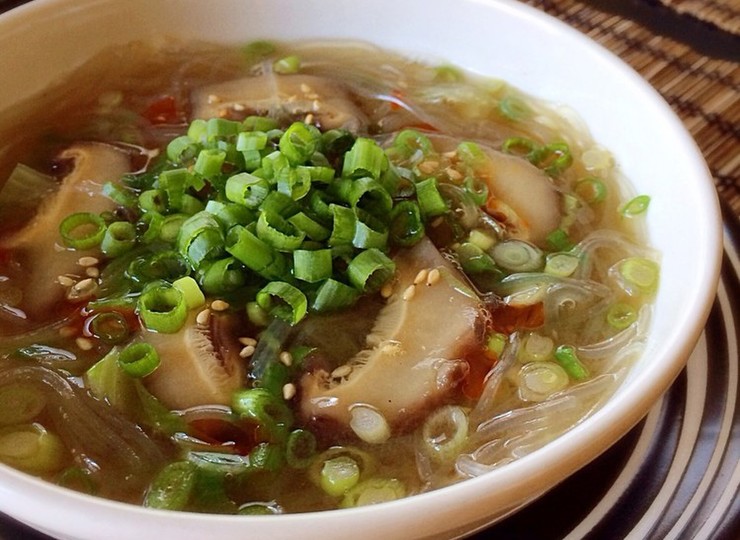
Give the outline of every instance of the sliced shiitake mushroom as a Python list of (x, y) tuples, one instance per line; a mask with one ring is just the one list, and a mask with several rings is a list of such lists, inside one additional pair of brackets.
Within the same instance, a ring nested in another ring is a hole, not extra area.
[(115, 208), (115, 203), (101, 192), (106, 181), (116, 180), (129, 171), (131, 166), (129, 154), (117, 147), (100, 143), (79, 143), (65, 150), (58, 156), (62, 160), (71, 160), (72, 171), (64, 177), (57, 191), (42, 204), (34, 218), (21, 230), (0, 242), (0, 247), (16, 252), (21, 259), (34, 262), (25, 266), (27, 274), (23, 289), (23, 298), (19, 307), (36, 317), (44, 317), (50, 307), (64, 295), (66, 289), (58, 282), (58, 276), (69, 274), (75, 275), (81, 272), (77, 262), (82, 256), (98, 254), (96, 250), (70, 250), (63, 246), (58, 232), (61, 221), (70, 214), (77, 212), (88, 212), (97, 214)]
[(313, 118), (312, 123), (323, 129), (344, 128), (355, 132), (365, 123), (363, 114), (350, 99), (346, 91), (338, 84), (321, 77), (306, 75), (285, 75), (267, 74), (259, 76), (248, 77), (207, 86), (195, 90), (192, 95), (192, 117), (205, 119), (215, 117), (243, 118), (248, 114), (261, 114), (289, 120), (304, 120), (309, 113)]
[(397, 274), (392, 294), (378, 315), (364, 349), (346, 363), (330, 373), (320, 370), (305, 374), (300, 382), (302, 414), (307, 421), (319, 427), (323, 425), (340, 426), (350, 433), (353, 420), (353, 409), (370, 410), (381, 417), (393, 432), (409, 430), (421, 416), (453, 396), (469, 369), (463, 357), (466, 351), (477, 344), (477, 323), (482, 310), (480, 301), (466, 285), (458, 270), (444, 258), (429, 240), (425, 239), (414, 247), (396, 256)]
[(173, 409), (184, 409), (196, 406), (211, 404), (230, 405), (233, 392), (242, 386), (245, 372), (242, 360), (239, 356), (240, 347), (236, 335), (237, 320), (234, 315), (226, 313), (212, 314), (207, 324), (197, 324), (196, 315), (192, 313), (181, 330), (173, 334), (147, 332), (142, 336), (143, 340), (153, 345), (159, 354), (161, 362), (158, 368), (144, 380), (148, 390), (167, 406)]

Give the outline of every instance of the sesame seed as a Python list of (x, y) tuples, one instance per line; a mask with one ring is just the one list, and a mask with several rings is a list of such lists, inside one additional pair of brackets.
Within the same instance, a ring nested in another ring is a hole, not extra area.
[(220, 300), (214, 300), (211, 304), (210, 306), (212, 310), (220, 312), (226, 310), (230, 307), (228, 303), (224, 301), (219, 299)]
[(427, 279), (428, 271), (428, 269), (423, 269), (418, 272), (418, 273), (415, 278), (413, 283), (415, 284), (419, 284), (423, 282)]
[(62, 275), (61, 275), (57, 277), (57, 279), (58, 283), (65, 287), (70, 287), (74, 285), (75, 283), (74, 279), (68, 276)]
[(78, 337), (75, 341), (76, 344), (78, 348), (84, 351), (88, 351), (92, 349), (94, 345), (92, 341), (90, 339), (83, 337)]
[(304, 94), (307, 93), (311, 92), (311, 87), (305, 83), (303, 83), (300, 85), (300, 89)]
[(426, 282), (428, 287), (429, 286), (433, 285), (436, 283), (440, 280), (441, 276), (440, 272), (438, 268), (433, 268), (429, 273)]
[(414, 297), (416, 290), (414, 285), (409, 285), (411, 286), (407, 287), (402, 296), (402, 297), (404, 301), (408, 301), (412, 299)]
[(293, 358), (290, 352), (286, 351), (284, 351), (280, 353), (279, 358), (280, 362), (282, 363), (286, 366), (291, 366), (293, 362)]
[(386, 283), (380, 288), (380, 293), (382, 297), (387, 299), (388, 298), (392, 295), (393, 291), (393, 287), (392, 283), (388, 282), (390, 283)]
[(234, 103), (232, 107), (235, 111), (241, 112), (245, 110), (246, 110), (246, 106), (240, 103)]
[(439, 163), (435, 161), (424, 161), (418, 165), (418, 170), (425, 174), (429, 174), (435, 171), (439, 167)]
[(209, 94), (207, 100), (209, 104), (218, 103), (221, 101), (219, 97), (217, 95), (211, 94)]
[(78, 261), (78, 265), (82, 267), (88, 267), (95, 266), (99, 264), (99, 260), (97, 258), (90, 256), (82, 256)]
[(238, 338), (238, 340), (241, 344), (246, 346), (249, 345), (256, 346), (257, 344), (257, 340), (251, 337), (242, 337)]
[(448, 167), (445, 171), (450, 179), (454, 181), (457, 181), (463, 178), (463, 175), (457, 170), (451, 167)]
[(244, 347), (240, 350), (239, 356), (242, 358), (246, 358), (251, 357), (254, 353), (256, 349), (254, 345), (248, 345)]
[(331, 377), (338, 379), (346, 377), (352, 372), (352, 367), (345, 364), (334, 369), (331, 374)]
[(92, 296), (97, 289), (98, 285), (94, 279), (90, 278), (86, 278), (74, 284), (69, 290), (66, 297), (70, 300), (77, 300), (86, 298)]
[(100, 276), (100, 272), (98, 268), (96, 267), (87, 267), (85, 271), (86, 275), (92, 278), (96, 278)]
[(196, 323), (199, 325), (204, 326), (208, 324), (210, 320), (211, 313), (210, 309), (206, 308), (198, 313), (196, 317)]
[(283, 386), (282, 390), (283, 396), (285, 400), (289, 400), (293, 398), (296, 394), (297, 389), (295, 385), (291, 383), (288, 383)]
[(312, 113), (308, 113), (305, 118), (304, 121), (305, 124), (312, 124), (314, 120), (314, 116)]

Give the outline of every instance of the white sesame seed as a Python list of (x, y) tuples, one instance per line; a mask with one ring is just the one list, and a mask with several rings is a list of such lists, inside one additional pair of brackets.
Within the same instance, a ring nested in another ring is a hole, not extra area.
[(291, 366), (293, 362), (293, 358), (290, 352), (286, 351), (284, 351), (280, 353), (279, 358), (280, 362), (282, 363), (286, 366)]
[(87, 267), (85, 271), (86, 275), (92, 278), (96, 278), (100, 276), (100, 272), (98, 268), (96, 267)]
[(221, 101), (219, 97), (218, 96), (214, 94), (209, 94), (207, 100), (209, 104), (218, 103)]
[(62, 275), (61, 275), (57, 277), (57, 279), (58, 283), (65, 287), (70, 287), (74, 285), (75, 284), (75, 280), (68, 276)]
[(251, 345), (246, 345), (246, 346), (242, 348), (239, 354), (240, 358), (246, 358), (251, 357), (254, 353), (256, 349), (255, 346)]
[(220, 312), (229, 309), (229, 304), (225, 301), (219, 299), (213, 301), (210, 306), (212, 310)]
[(380, 293), (382, 297), (387, 299), (388, 298), (392, 295), (393, 291), (393, 284), (389, 282), (383, 285), (380, 290)]
[(450, 179), (454, 181), (457, 181), (463, 178), (463, 175), (457, 170), (451, 167), (448, 167), (445, 171)]
[(409, 285), (411, 286), (407, 287), (402, 296), (403, 300), (406, 301), (410, 300), (414, 297), (416, 290), (414, 285)]
[(427, 279), (428, 271), (428, 269), (421, 269), (417, 274), (415, 278), (413, 283), (415, 284), (419, 284), (423, 282)]
[(70, 300), (78, 300), (90, 297), (94, 294), (98, 286), (97, 282), (91, 278), (86, 278), (74, 284), (69, 290), (66, 297)]
[(305, 118), (304, 121), (305, 124), (312, 124), (314, 120), (314, 116), (312, 113), (308, 113)]
[(282, 390), (283, 396), (285, 400), (289, 400), (293, 398), (296, 394), (296, 387), (293, 383), (288, 383), (283, 386)]
[(240, 103), (234, 103), (232, 107), (235, 111), (241, 112), (245, 110), (246, 110), (246, 106)]
[(211, 313), (210, 309), (206, 308), (198, 313), (196, 317), (196, 323), (199, 325), (204, 326), (208, 324), (210, 320)]
[(434, 285), (436, 283), (440, 280), (441, 276), (440, 272), (438, 268), (433, 268), (429, 273), (426, 282), (428, 286)]
[(238, 340), (241, 344), (246, 346), (249, 345), (256, 346), (257, 344), (257, 340), (251, 337), (242, 337), (238, 338)]
[(424, 161), (418, 165), (418, 170), (425, 174), (429, 174), (435, 171), (439, 167), (439, 163), (435, 161)]
[(78, 348), (84, 351), (88, 351), (92, 349), (94, 345), (92, 341), (90, 339), (83, 337), (78, 337), (75, 341), (76, 344)]
[(96, 258), (91, 256), (83, 256), (77, 262), (79, 266), (83, 267), (87, 267), (96, 266), (99, 262), (100, 261)]
[(311, 87), (305, 83), (302, 83), (300, 86), (300, 90), (304, 93), (308, 93), (311, 92)]

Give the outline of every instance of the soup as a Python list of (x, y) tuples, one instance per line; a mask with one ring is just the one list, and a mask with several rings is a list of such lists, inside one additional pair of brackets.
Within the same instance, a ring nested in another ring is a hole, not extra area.
[(645, 245), (640, 223), (650, 201), (646, 195), (633, 197), (610, 157), (566, 109), (543, 103), (500, 81), (479, 78), (451, 65), (431, 66), (359, 43), (255, 43), (236, 50), (201, 44), (132, 45), (103, 53), (32, 105), (9, 114), (0, 127), (3, 138), (0, 207), (0, 461), (71, 489), (154, 508), (217, 513), (266, 514), (323, 510), (383, 502), (437, 488), (478, 475), (538, 449), (590, 415), (613, 393), (642, 346), (660, 273), (656, 255)]

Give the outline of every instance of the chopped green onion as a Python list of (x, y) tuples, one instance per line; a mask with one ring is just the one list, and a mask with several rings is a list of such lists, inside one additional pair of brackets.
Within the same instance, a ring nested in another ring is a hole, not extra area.
[(175, 242), (182, 227), (184, 222), (190, 217), (184, 214), (177, 213), (165, 216), (161, 223), (159, 230), (159, 240), (168, 243)]
[(421, 430), (421, 439), (424, 452), (431, 460), (437, 463), (447, 462), (459, 455), (468, 437), (469, 425), (468, 417), (462, 407), (454, 405), (447, 405), (436, 410), (425, 420)]
[(226, 181), (225, 192), (227, 198), (231, 201), (245, 206), (248, 208), (257, 208), (264, 200), (270, 190), (268, 181), (248, 173), (244, 172), (232, 176)]
[(130, 334), (130, 328), (124, 316), (116, 311), (108, 311), (94, 314), (89, 321), (89, 327), (92, 335), (106, 343), (113, 344), (120, 343), (127, 339)]
[(612, 272), (617, 278), (623, 287), (628, 293), (633, 294), (639, 293), (646, 295), (652, 295), (657, 291), (659, 279), (660, 269), (659, 265), (654, 261), (641, 257), (631, 257), (618, 262), (612, 270)]
[(536, 156), (540, 146), (533, 140), (521, 137), (512, 137), (505, 140), (502, 146), (503, 152), (514, 155), (524, 157), (531, 160)]
[(408, 158), (419, 157), (414, 161), (420, 161), (426, 155), (433, 151), (433, 146), (429, 138), (420, 132), (410, 129), (405, 129), (396, 136), (393, 142), (393, 149), (400, 152), (403, 157)]
[(226, 157), (226, 151), (215, 149), (203, 149), (199, 153), (193, 169), (197, 173), (203, 176), (208, 177), (214, 176), (220, 173)]
[(229, 120), (224, 118), (215, 117), (207, 120), (206, 123), (206, 135), (208, 140), (212, 141), (219, 138), (224, 139), (237, 135), (241, 127), (241, 123), (236, 121)]
[(307, 309), (307, 300), (305, 295), (297, 288), (287, 283), (278, 281), (271, 281), (257, 293), (256, 298), (257, 303), (264, 309), (273, 315), (277, 316), (293, 325), (297, 324), (305, 316)]
[(165, 214), (167, 210), (167, 203), (168, 201), (166, 192), (162, 189), (150, 189), (142, 192), (139, 196), (138, 203), (141, 210), (145, 212), (153, 211), (161, 214)]
[(394, 206), (390, 214), (389, 238), (393, 244), (407, 247), (415, 244), (425, 235), (425, 229), (418, 204), (412, 201), (401, 201)]
[(262, 275), (276, 260), (278, 255), (272, 247), (264, 242), (243, 226), (238, 225), (231, 228), (226, 238), (226, 251), (232, 255), (238, 260), (254, 271)]
[(319, 242), (327, 240), (332, 232), (329, 229), (316, 221), (303, 212), (299, 212), (288, 218), (288, 221), (299, 230), (304, 232), (309, 239)]
[(270, 322), (269, 314), (255, 301), (247, 302), (246, 309), (247, 317), (250, 322), (256, 326), (261, 327), (266, 327)]
[(86, 250), (99, 246), (105, 235), (106, 227), (105, 221), (99, 215), (91, 213), (82, 212), (80, 213), (74, 213), (68, 216), (61, 222), (59, 231), (63, 241), (66, 246), (77, 250)]
[(311, 283), (316, 283), (327, 279), (331, 277), (333, 271), (332, 262), (332, 253), (330, 249), (321, 249), (319, 250), (295, 250), (293, 253), (293, 273), (296, 278)]
[(542, 251), (535, 246), (525, 241), (514, 239), (510, 239), (496, 244), (492, 250), (492, 256), (497, 265), (506, 270), (512, 272), (532, 272), (538, 270), (543, 267), (544, 257)]
[(132, 190), (113, 182), (107, 182), (103, 185), (102, 192), (104, 195), (119, 205), (127, 207), (132, 207), (136, 206), (137, 198)]
[(448, 209), (447, 205), (438, 188), (437, 179), (433, 177), (416, 183), (416, 196), (422, 215), (426, 218), (432, 217), (446, 213)]
[(187, 258), (194, 268), (198, 267), (202, 261), (215, 258), (221, 255), (224, 249), (224, 236), (219, 223), (213, 215), (204, 210), (191, 216), (184, 221), (177, 237), (177, 247), (180, 254)]
[(520, 98), (516, 96), (506, 96), (499, 103), (499, 110), (501, 114), (510, 120), (520, 120), (527, 117), (531, 114), (531, 110), (526, 103)]
[(477, 206), (482, 206), (487, 202), (489, 194), (488, 184), (480, 178), (468, 176), (464, 181), (464, 186), (466, 191)]
[(330, 204), (329, 208), (332, 214), (333, 222), (332, 231), (328, 241), (328, 246), (335, 246), (351, 244), (355, 234), (356, 222), (356, 214), (352, 209), (336, 204)]
[(39, 423), (8, 426), (0, 429), (0, 461), (20, 470), (36, 474), (46, 474), (60, 470), (64, 465), (67, 453), (61, 440), (58, 436), (48, 431)]
[(535, 164), (542, 169), (549, 175), (553, 176), (561, 173), (571, 165), (573, 160), (569, 146), (565, 143), (550, 143), (541, 148), (538, 154)]
[(602, 202), (606, 199), (607, 192), (607, 188), (605, 184), (601, 179), (593, 177), (590, 177), (579, 180), (574, 186), (574, 192), (588, 204), (594, 204)]
[(555, 360), (563, 367), (570, 377), (575, 380), (582, 380), (587, 378), (589, 374), (586, 368), (578, 358), (574, 347), (569, 345), (561, 345), (556, 348), (554, 354)]
[(626, 203), (621, 207), (620, 212), (624, 217), (630, 217), (643, 214), (647, 211), (651, 198), (647, 195), (639, 195)]
[(534, 332), (528, 334), (524, 337), (518, 350), (517, 359), (520, 363), (537, 362), (541, 362), (551, 359), (555, 346), (552, 338)]
[(347, 195), (347, 202), (354, 208), (360, 208), (378, 217), (388, 214), (391, 210), (393, 206), (392, 198), (380, 182), (369, 177), (364, 177), (353, 180), (348, 180), (349, 187)]
[(493, 355), (497, 358), (501, 356), (508, 341), (507, 335), (499, 332), (494, 332), (487, 337), (486, 344), (486, 351)]
[(228, 231), (233, 225), (246, 225), (254, 221), (256, 217), (253, 211), (240, 204), (228, 202), (222, 202), (215, 200), (209, 200), (204, 210), (214, 215), (221, 225), (223, 230)]
[(128, 375), (134, 377), (144, 377), (154, 372), (161, 362), (158, 353), (151, 344), (143, 342), (129, 344), (129, 345), (122, 349), (118, 357), (118, 363), (122, 370)]
[(0, 410), (4, 411), (0, 419), (0, 425), (8, 425), (28, 423), (34, 420), (45, 408), (47, 401), (42, 390), (37, 386), (31, 383), (20, 382), (16, 382), (0, 387)]
[(135, 246), (137, 239), (136, 228), (132, 223), (125, 221), (119, 221), (110, 224), (107, 228), (100, 245), (101, 252), (107, 256), (112, 257), (116, 257), (131, 250)]
[(191, 173), (185, 168), (166, 170), (161, 172), (158, 179), (158, 187), (165, 192), (168, 203), (172, 208), (180, 208), (182, 203), (185, 192), (191, 182)]
[(303, 429), (296, 429), (289, 434), (286, 445), (286, 460), (289, 466), (299, 469), (304, 469), (310, 465), (316, 453), (317, 442), (315, 436), (310, 431)]
[(622, 330), (630, 326), (638, 319), (638, 315), (635, 309), (629, 304), (619, 302), (610, 306), (606, 315), (607, 323), (614, 328), (618, 330)]
[(278, 251), (293, 251), (301, 246), (305, 237), (305, 232), (298, 229), (290, 222), (284, 219), (278, 214), (272, 212), (262, 211), (259, 216), (256, 228), (257, 237)]
[(492, 257), (479, 246), (471, 242), (463, 242), (455, 247), (455, 253), (460, 264), (465, 272), (472, 274), (478, 274), (488, 272), (500, 274), (501, 272), (497, 267)]
[(279, 141), (279, 147), (281, 152), (289, 161), (294, 166), (303, 164), (317, 151), (321, 136), (320, 131), (314, 126), (306, 124), (302, 122), (294, 122), (284, 132)]
[(518, 392), (522, 400), (527, 401), (541, 402), (548, 398), (550, 395), (567, 387), (569, 383), (569, 377), (566, 371), (557, 363), (550, 361), (534, 362), (525, 363), (519, 370), (517, 378), (519, 383)]
[(350, 306), (356, 301), (360, 293), (357, 289), (333, 279), (328, 279), (322, 283), (317, 291), (312, 304), (312, 309), (318, 312), (326, 312), (340, 310)]
[(369, 292), (377, 290), (392, 277), (395, 272), (395, 263), (386, 255), (381, 251), (374, 248), (370, 248), (358, 254), (350, 263), (347, 269), (347, 273), (350, 283), (356, 288), (361, 291)]
[(550, 249), (557, 251), (567, 251), (573, 247), (573, 243), (567, 231), (562, 228), (558, 228), (547, 234), (546, 241)]
[(171, 283), (175, 288), (181, 291), (184, 297), (186, 305), (189, 310), (203, 306), (205, 303), (205, 297), (198, 284), (191, 276), (184, 276)]
[(188, 504), (195, 486), (197, 470), (195, 465), (187, 461), (178, 461), (167, 465), (159, 472), (150, 485), (145, 496), (143, 504), (146, 507), (167, 510), (184, 510)]
[(372, 139), (360, 137), (356, 139), (351, 149), (345, 154), (342, 172), (342, 176), (346, 178), (354, 178), (369, 177), (374, 180), (378, 180), (382, 172), (387, 166), (387, 158), (382, 148)]
[(198, 153), (198, 147), (190, 137), (185, 135), (172, 139), (168, 144), (166, 150), (167, 158), (171, 161), (178, 164), (186, 164), (196, 157)]
[(324, 461), (320, 476), (320, 486), (328, 495), (337, 497), (342, 495), (359, 482), (360, 478), (360, 467), (354, 459), (346, 455), (341, 455)]
[(363, 481), (348, 490), (345, 494), (340, 506), (342, 508), (350, 508), (388, 502), (406, 497), (407, 491), (403, 483), (397, 479), (372, 478)]
[(187, 315), (187, 307), (183, 293), (167, 282), (161, 281), (147, 284), (137, 302), (137, 311), (145, 327), (150, 330), (162, 333), (174, 333), (180, 330), (186, 321)]
[(560, 252), (547, 255), (545, 265), (544, 272), (553, 275), (560, 277), (567, 277), (572, 275), (578, 267), (580, 263), (580, 259), (578, 256), (571, 253), (564, 253)]
[(160, 238), (161, 229), (165, 218), (160, 213), (152, 211), (153, 212), (147, 212), (142, 215), (137, 223), (137, 229), (141, 230), (143, 227), (144, 231), (139, 236), (140, 241), (145, 244), (150, 244)]
[(295, 55), (289, 55), (291, 56), (284, 57), (274, 62), (273, 66), (273, 70), (277, 73), (284, 74), (293, 74), (298, 72), (300, 67), (300, 58)]
[(367, 212), (357, 208), (355, 214), (356, 215), (355, 228), (352, 244), (357, 248), (363, 249), (374, 248), (382, 249), (386, 247), (389, 233), (384, 223)]
[(235, 257), (226, 257), (224, 258), (206, 262), (199, 267), (196, 276), (197, 282), (204, 293), (212, 295), (218, 295), (231, 292), (246, 284), (246, 279), (245, 268)]
[(242, 418), (253, 421), (261, 427), (272, 442), (284, 442), (288, 436), (288, 432), (293, 421), (292, 413), (281, 397), (275, 395), (263, 388), (251, 388), (237, 391), (232, 398), (232, 410)]

